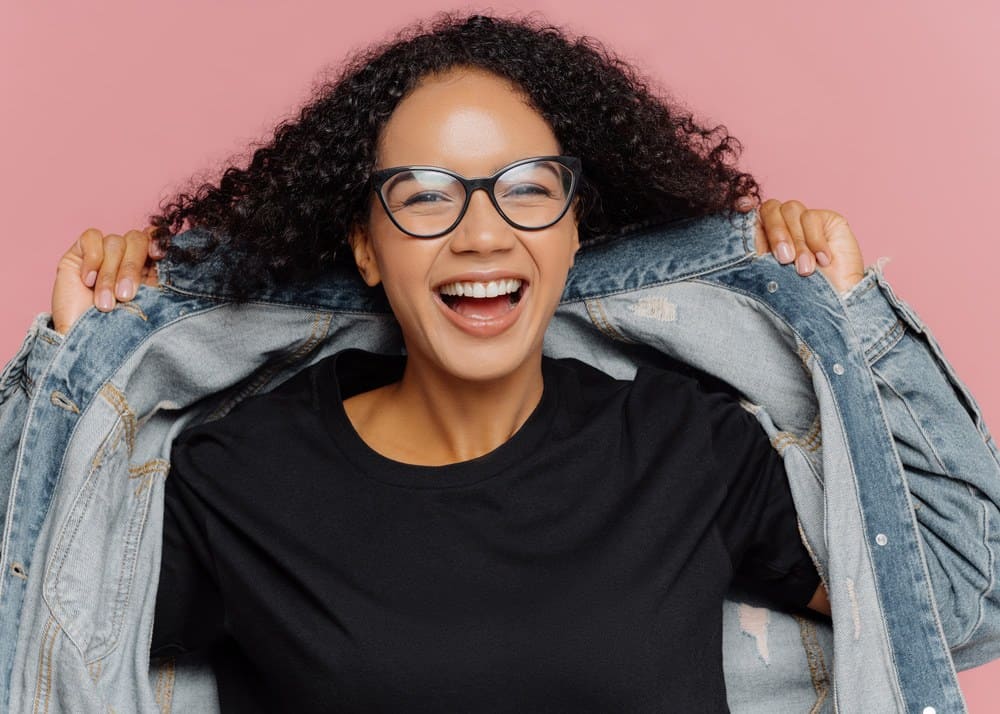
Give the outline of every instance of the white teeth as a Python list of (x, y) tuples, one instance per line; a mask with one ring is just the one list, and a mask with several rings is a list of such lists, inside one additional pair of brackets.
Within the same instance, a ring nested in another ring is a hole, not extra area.
[(481, 282), (456, 282), (440, 286), (439, 292), (444, 295), (462, 296), (478, 298), (490, 298), (515, 292), (521, 287), (523, 281), (516, 279), (502, 279), (485, 283)]

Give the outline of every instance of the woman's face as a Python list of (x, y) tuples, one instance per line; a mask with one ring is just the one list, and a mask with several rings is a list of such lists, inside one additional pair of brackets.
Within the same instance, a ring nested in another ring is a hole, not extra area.
[[(575, 215), (572, 206), (556, 224), (541, 230), (520, 230), (507, 223), (493, 205), (485, 190), (473, 191), (466, 214), (452, 231), (434, 239), (412, 238), (394, 225), (373, 193), (367, 229), (350, 237), (360, 272), (369, 286), (381, 282), (404, 335), (408, 357), (464, 380), (490, 380), (506, 376), (518, 369), (535, 369), (540, 357), (544, 333), (560, 298), (579, 243)], [(546, 120), (526, 103), (508, 81), (479, 69), (459, 68), (427, 78), (396, 107), (380, 138), (376, 170), (407, 165), (445, 167), (468, 178), (489, 176), (506, 165), (523, 158), (561, 154), (561, 147)], [(508, 296), (482, 299), (453, 296), (455, 282), (488, 284), (496, 280), (500, 292), (517, 284), (508, 281), (521, 281), (513, 300)]]

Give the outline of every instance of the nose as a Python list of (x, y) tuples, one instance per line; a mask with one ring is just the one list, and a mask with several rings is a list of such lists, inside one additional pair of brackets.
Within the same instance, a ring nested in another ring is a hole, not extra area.
[(465, 214), (455, 230), (450, 245), (453, 252), (489, 252), (507, 250), (511, 248), (516, 240), (513, 228), (505, 221), (491, 201), (486, 189), (478, 189), (473, 191)]

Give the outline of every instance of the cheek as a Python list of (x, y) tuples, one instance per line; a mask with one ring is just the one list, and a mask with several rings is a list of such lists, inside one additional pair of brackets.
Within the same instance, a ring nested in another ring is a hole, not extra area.
[(380, 251), (378, 257), (379, 266), (383, 287), (396, 315), (401, 311), (409, 311), (416, 300), (421, 300), (429, 296), (428, 273), (432, 260), (432, 256), (425, 246), (402, 243), (395, 246), (391, 252)]
[(551, 286), (551, 290), (560, 295), (564, 289), (566, 277), (574, 262), (575, 246), (572, 234), (568, 235), (563, 234), (550, 236), (548, 240), (539, 244), (536, 254), (539, 267), (543, 272), (546, 285)]

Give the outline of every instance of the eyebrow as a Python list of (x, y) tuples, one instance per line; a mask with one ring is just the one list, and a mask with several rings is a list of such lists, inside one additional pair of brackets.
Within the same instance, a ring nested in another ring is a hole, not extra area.
[[(490, 176), (496, 173), (502, 169), (522, 160), (536, 157), (528, 156), (504, 163), (493, 165), (489, 171), (485, 176)], [(418, 164), (422, 166), (424, 165), (447, 170), (453, 171), (455, 170), (448, 167), (429, 164)], [(395, 167), (382, 167), (380, 168), (375, 168), (373, 172), (376, 172)], [(412, 177), (412, 172), (405, 172), (410, 174)], [(409, 165), (400, 165), (404, 167)]]
[(501, 169), (523, 160), (531, 158), (536, 158), (539, 156), (546, 156), (549, 154), (540, 154), (536, 156), (528, 156), (519, 158), (509, 162), (493, 166), (490, 171), (488, 175), (493, 175)]

